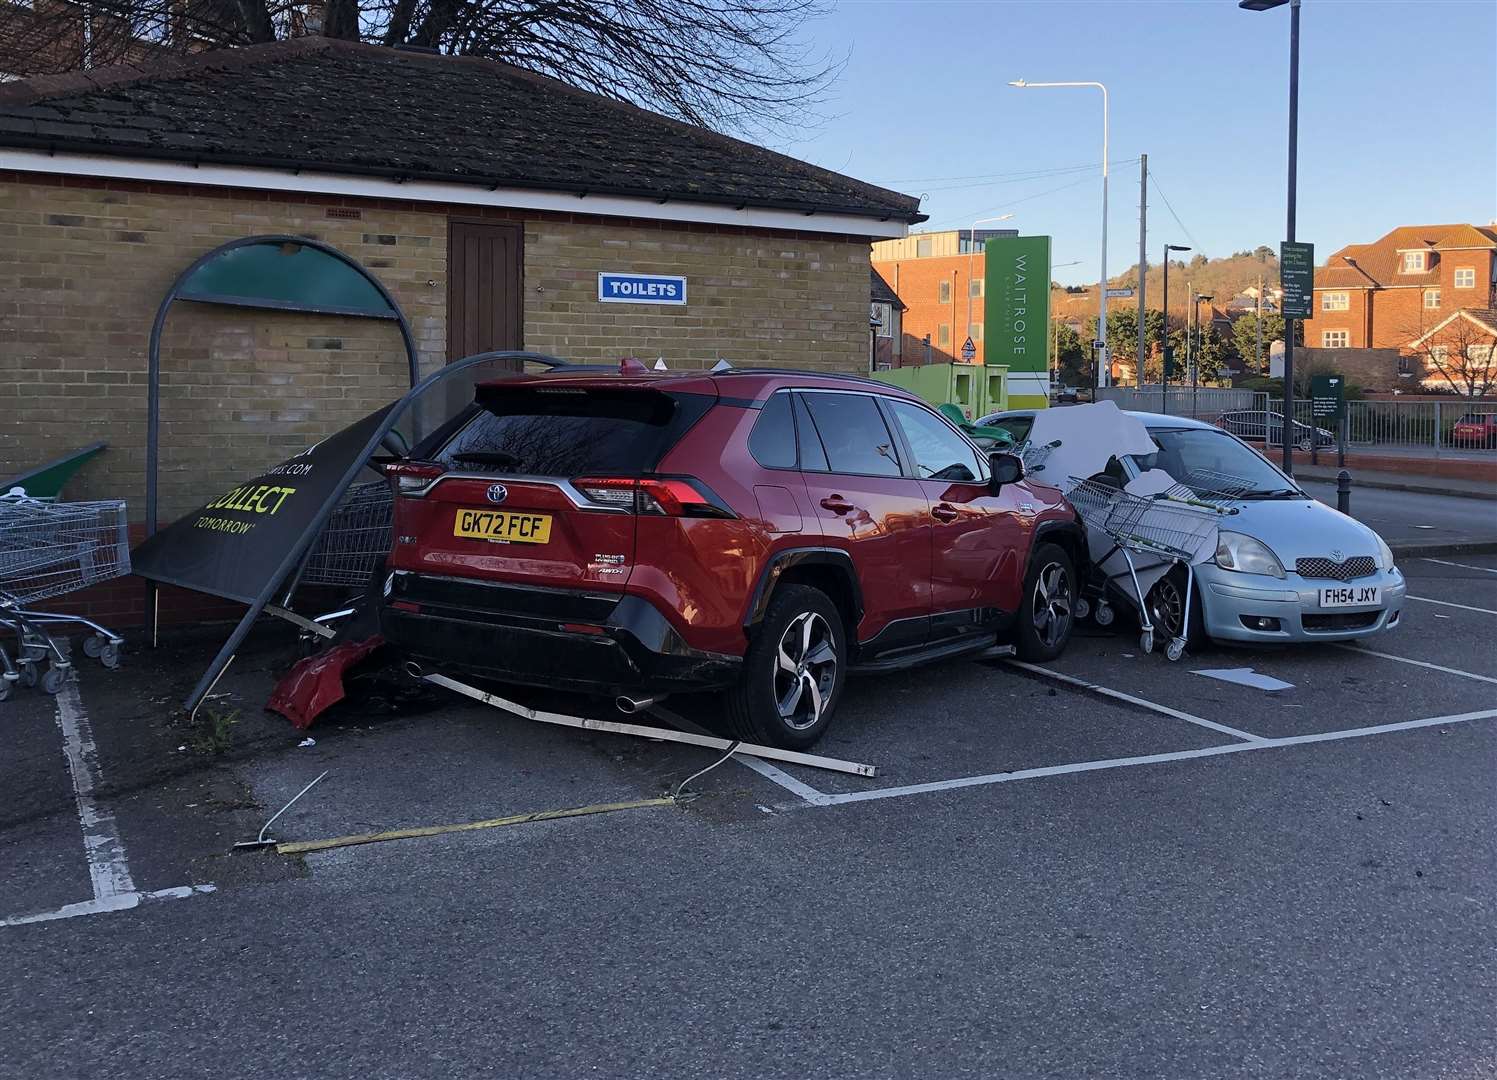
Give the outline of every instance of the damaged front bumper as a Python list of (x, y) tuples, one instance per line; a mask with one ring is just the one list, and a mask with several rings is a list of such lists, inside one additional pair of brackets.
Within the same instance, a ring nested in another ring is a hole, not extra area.
[(688, 692), (729, 686), (739, 678), (740, 657), (691, 649), (654, 605), (641, 597), (564, 589), (506, 585), (468, 579), (399, 572), (392, 576), (380, 612), (381, 633), (404, 659), (436, 672), (465, 674), (515, 684), (598, 694)]

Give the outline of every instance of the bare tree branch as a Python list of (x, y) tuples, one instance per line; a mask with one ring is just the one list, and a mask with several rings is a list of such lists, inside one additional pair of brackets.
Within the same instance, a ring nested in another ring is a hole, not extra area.
[[(0, 2), (0, 67), (23, 74), (49, 74), (123, 61), (148, 64), (152, 58), (273, 40), (309, 32), (387, 45), (411, 44), (505, 61), (603, 95), (706, 126), (744, 134), (804, 130), (843, 65), (837, 58), (813, 53), (802, 41), (807, 24), (826, 13), (830, 0), (314, 0), (92, 0), (89, 5), (66, 3), (25, 6)], [(92, 45), (87, 56), (80, 47), (83, 12), (92, 13)]]

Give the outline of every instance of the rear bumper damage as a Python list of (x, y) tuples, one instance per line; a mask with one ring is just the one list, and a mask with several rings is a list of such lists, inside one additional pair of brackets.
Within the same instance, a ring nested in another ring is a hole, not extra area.
[(692, 649), (655, 607), (642, 597), (562, 589), (494, 585), (486, 582), (408, 573), (394, 574), (380, 612), (381, 633), (403, 658), (430, 670), (458, 673), (515, 684), (600, 694), (685, 692), (730, 686), (738, 678), (741, 657)]

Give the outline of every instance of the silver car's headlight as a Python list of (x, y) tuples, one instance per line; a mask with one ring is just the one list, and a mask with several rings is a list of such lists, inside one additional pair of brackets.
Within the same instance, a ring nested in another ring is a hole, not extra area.
[(1374, 533), (1378, 546), (1378, 564), (1383, 570), (1392, 571), (1396, 569), (1394, 556), (1389, 546), (1380, 536)]
[(1241, 533), (1221, 531), (1215, 556), (1215, 564), (1224, 569), (1240, 572), (1266, 575), (1281, 579), (1285, 577), (1284, 569), (1272, 551), (1259, 540)]

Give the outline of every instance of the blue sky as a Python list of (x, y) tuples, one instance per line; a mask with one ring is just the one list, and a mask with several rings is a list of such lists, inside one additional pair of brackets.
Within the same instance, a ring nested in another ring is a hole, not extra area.
[[(1100, 175), (1098, 170), (1059, 172), (1101, 162), (1101, 96), (1096, 90), (1013, 89), (1009, 79), (1105, 81), (1111, 96), (1110, 274), (1137, 262), (1138, 153), (1146, 152), (1159, 189), (1150, 190), (1148, 252), (1152, 264), (1166, 239), (1218, 256), (1284, 239), (1288, 10), (1241, 12), (1234, 0), (970, 0), (841, 0), (834, 11), (808, 27), (808, 40), (818, 49), (850, 56), (819, 130), (805, 139), (777, 140), (777, 148), (826, 167), (926, 198), (929, 227), (967, 227), (974, 218), (1012, 211), (1020, 231), (1054, 236), (1054, 263), (1083, 262), (1054, 272), (1066, 283), (1095, 281), (1100, 252)], [(1344, 243), (1369, 241), (1398, 224), (1457, 221), (1484, 224), (1497, 217), (1497, 0), (1302, 0), (1299, 239), (1316, 243), (1317, 261)]]

